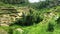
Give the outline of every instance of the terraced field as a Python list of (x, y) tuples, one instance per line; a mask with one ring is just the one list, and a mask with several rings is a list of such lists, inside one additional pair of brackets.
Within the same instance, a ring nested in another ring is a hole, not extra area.
[[(27, 7), (25, 6), (25, 7), (18, 7), (13, 5), (3, 4), (2, 2), (0, 6), (0, 34), (60, 34), (60, 6), (56, 6), (51, 8), (44, 8), (44, 9), (36, 10), (37, 9), (31, 8), (31, 7)], [(39, 18), (42, 18), (42, 20), (41, 19), (39, 20)], [(36, 21), (36, 18), (37, 18), (37, 21)], [(35, 22), (38, 22), (38, 23), (35, 23)], [(28, 17), (26, 18), (26, 16)], [(37, 18), (38, 16), (39, 18)], [(30, 24), (31, 22), (32, 24)], [(34, 17), (31, 16), (34, 16)], [(29, 19), (29, 18), (31, 18)], [(32, 21), (34, 21), (32, 22)], [(32, 11), (32, 12), (31, 11)], [(35, 18), (34, 18), (35, 17)], [(20, 19), (21, 19), (21, 20)], [(34, 20), (33, 20), (34, 19)], [(40, 20), (41, 20), (41, 21)], [(34, 22), (34, 23), (33, 22)], [(29, 25), (28, 25), (29, 24)]]

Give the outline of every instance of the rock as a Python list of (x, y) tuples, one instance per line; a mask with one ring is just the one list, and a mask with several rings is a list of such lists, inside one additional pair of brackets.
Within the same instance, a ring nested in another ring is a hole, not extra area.
[(0, 34), (8, 34), (8, 32), (2, 29), (0, 30)]
[(15, 29), (14, 33), (17, 34), (22, 34), (24, 31), (20, 28), (16, 28), (18, 29)]
[(21, 32), (22, 32), (24, 31), (20, 28), (15, 29)]

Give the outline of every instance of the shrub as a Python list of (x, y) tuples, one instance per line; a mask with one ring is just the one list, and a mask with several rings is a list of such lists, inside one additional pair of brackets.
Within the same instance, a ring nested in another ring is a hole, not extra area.
[(60, 22), (60, 16), (57, 20), (57, 24), (59, 24)]
[(50, 23), (48, 25), (48, 30), (49, 32), (53, 32), (54, 30), (54, 25)]
[(38, 23), (43, 20), (40, 16), (40, 14), (36, 11), (34, 11), (31, 9), (29, 10), (30, 14), (26, 16), (23, 12), (22, 18), (23, 16), (23, 18), (16, 21), (17, 24), (21, 25), (25, 26), (23, 25), (27, 26), (31, 25), (35, 23), (37, 24)]

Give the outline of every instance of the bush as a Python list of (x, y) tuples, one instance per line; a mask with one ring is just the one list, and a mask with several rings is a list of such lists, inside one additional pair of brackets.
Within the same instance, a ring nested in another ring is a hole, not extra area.
[(16, 23), (20, 25), (27, 26), (31, 25), (35, 23), (38, 24), (36, 23), (41, 23), (39, 22), (43, 20), (40, 16), (40, 14), (36, 11), (32, 11), (31, 9), (29, 10), (30, 14), (26, 16), (23, 12), (22, 18), (23, 16), (23, 18), (16, 21)]
[(57, 20), (57, 24), (59, 24), (60, 22), (60, 16)]
[(50, 23), (48, 25), (48, 30), (49, 32), (53, 32), (54, 30), (54, 25)]

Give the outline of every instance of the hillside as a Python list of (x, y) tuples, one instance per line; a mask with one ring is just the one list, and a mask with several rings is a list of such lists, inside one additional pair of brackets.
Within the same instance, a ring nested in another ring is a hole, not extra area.
[(16, 6), (18, 5), (6, 4), (2, 2), (0, 2), (0, 34), (60, 34), (60, 6), (58, 5), (50, 8), (46, 8), (46, 7), (39, 10), (32, 8), (34, 7), (26, 6), (18, 6), (20, 7)]

